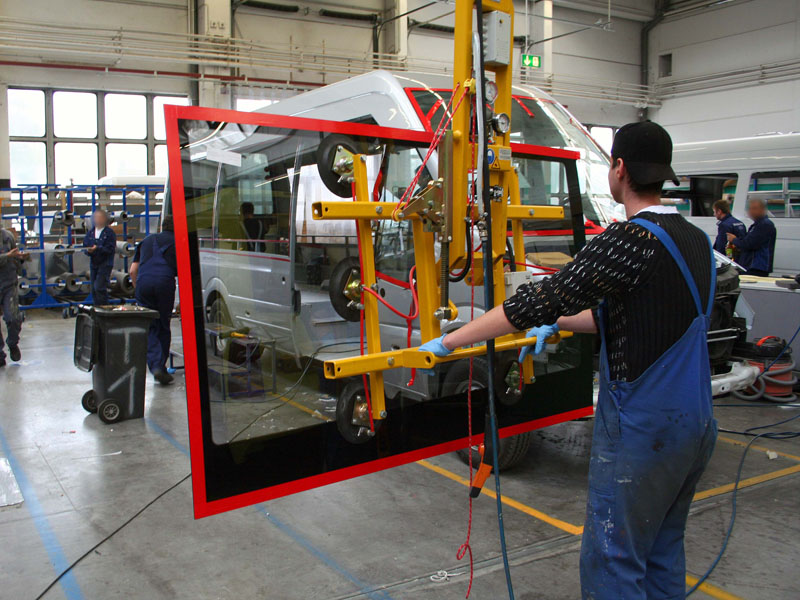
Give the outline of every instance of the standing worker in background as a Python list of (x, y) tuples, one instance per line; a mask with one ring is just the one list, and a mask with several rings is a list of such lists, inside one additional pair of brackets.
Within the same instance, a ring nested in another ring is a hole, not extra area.
[[(7, 337), (5, 342), (8, 346), (11, 361), (17, 362), (21, 360), (21, 353), (18, 346), (22, 323), (22, 315), (19, 309), (18, 290), (18, 277), (22, 263), (28, 256), (17, 248), (16, 240), (12, 232), (2, 227), (0, 222), (0, 304), (7, 331)], [(0, 367), (6, 366), (6, 356), (3, 350), (4, 344), (0, 330)]]
[(718, 233), (714, 243), (714, 249), (722, 254), (726, 254), (726, 249), (729, 247), (728, 234), (732, 234), (738, 238), (744, 237), (747, 233), (745, 225), (731, 214), (731, 209), (730, 202), (726, 199), (719, 199), (713, 205), (714, 217), (718, 220), (717, 225)]
[(584, 247), (570, 264), (542, 282), (520, 286), (516, 294), (478, 319), (449, 334), (428, 342), (420, 348), (443, 357), (456, 348), (532, 327), (527, 337), (537, 336), (536, 353), (562, 328), (579, 333), (601, 333), (601, 381), (591, 452), (587, 509), (580, 564), (583, 599), (612, 600), (676, 599), (685, 597), (684, 531), (694, 491), (713, 451), (718, 428), (712, 414), (711, 377), (706, 338), (715, 287), (715, 262), (708, 237), (671, 207), (660, 205), (663, 180), (677, 180), (671, 167), (672, 141), (665, 130), (650, 121), (626, 125), (615, 134), (608, 182), (614, 199), (624, 205), (629, 221), (613, 224)]
[(747, 269), (746, 274), (764, 277), (768, 276), (772, 272), (776, 239), (776, 228), (767, 215), (767, 206), (765, 200), (758, 198), (754, 198), (749, 201), (748, 208), (748, 216), (754, 221), (742, 238), (729, 233), (727, 237), (731, 245), (741, 252), (738, 262)]
[(105, 210), (99, 208), (94, 211), (92, 218), (94, 228), (89, 231), (84, 238), (83, 245), (90, 257), (90, 276), (93, 301), (94, 305), (105, 305), (109, 303), (108, 289), (116, 251), (116, 233), (108, 226), (109, 218)]
[(240, 207), (240, 213), (242, 221), (242, 226), (245, 237), (248, 241), (245, 248), (248, 251), (254, 251), (259, 252), (263, 251), (263, 245), (261, 241), (264, 237), (265, 232), (263, 222), (259, 219), (255, 217), (255, 211), (253, 203), (249, 202), (243, 202)]
[(173, 382), (173, 377), (166, 369), (171, 339), (171, 322), (176, 290), (177, 264), (172, 217), (163, 217), (161, 233), (148, 235), (137, 247), (129, 272), (132, 281), (135, 287), (135, 297), (139, 305), (159, 311), (160, 318), (151, 321), (148, 338), (147, 361), (150, 370), (156, 380), (163, 385)]

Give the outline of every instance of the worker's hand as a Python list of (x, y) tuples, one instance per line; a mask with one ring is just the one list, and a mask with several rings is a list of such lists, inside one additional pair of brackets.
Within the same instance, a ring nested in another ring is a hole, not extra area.
[(14, 247), (6, 253), (6, 256), (10, 258), (22, 258), (22, 252), (16, 247)]
[[(432, 353), (438, 357), (444, 357), (450, 354), (453, 351), (444, 346), (443, 341), (446, 336), (446, 333), (438, 338), (433, 339), (420, 346), (418, 350)], [(432, 369), (420, 369), (421, 372), (426, 375), (434, 375), (435, 371)]]
[[(527, 338), (536, 337), (537, 339), (533, 352), (537, 355), (543, 351), (546, 344), (547, 339), (558, 334), (560, 330), (557, 324), (553, 322), (553, 324), (536, 327), (530, 329), (526, 336)], [(529, 345), (521, 348), (518, 361), (522, 362), (530, 351), (532, 347)]]
[(738, 237), (734, 234), (732, 233), (728, 233), (726, 234), (728, 241), (729, 242), (733, 242)]
[(94, 246), (90, 246), (92, 247), (87, 248), (87, 252), (91, 254), (92, 253), (96, 251), (97, 247), (96, 245)]
[(433, 339), (420, 346), (417, 350), (424, 351), (433, 353), (436, 357), (444, 357), (450, 354), (452, 351), (444, 346), (443, 341), (446, 336), (446, 333), (438, 338)]

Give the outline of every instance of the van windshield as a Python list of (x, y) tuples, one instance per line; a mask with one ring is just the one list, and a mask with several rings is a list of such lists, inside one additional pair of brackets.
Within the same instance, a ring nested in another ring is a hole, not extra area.
[[(622, 221), (626, 219), (622, 206), (616, 203), (611, 196), (607, 180), (610, 158), (563, 107), (551, 100), (519, 95), (515, 95), (512, 106), (510, 139), (512, 143), (531, 144), (578, 151), (582, 155), (578, 165), (580, 189), (584, 197), (584, 212), (587, 219), (600, 226), (606, 226), (615, 221)], [(452, 96), (452, 91), (417, 88), (408, 90), (409, 95), (417, 105), (419, 115), (425, 125), (435, 130), (441, 122)]]

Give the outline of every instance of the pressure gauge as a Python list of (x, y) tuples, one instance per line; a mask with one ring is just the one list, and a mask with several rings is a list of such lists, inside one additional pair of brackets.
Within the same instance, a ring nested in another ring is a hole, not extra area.
[(492, 126), (496, 133), (500, 134), (504, 134), (508, 132), (510, 128), (510, 120), (509, 116), (505, 113), (497, 113), (492, 119)]
[(485, 89), (486, 97), (485, 99), (488, 104), (493, 104), (498, 96), (499, 90), (497, 84), (493, 81), (488, 80), (485, 84)]

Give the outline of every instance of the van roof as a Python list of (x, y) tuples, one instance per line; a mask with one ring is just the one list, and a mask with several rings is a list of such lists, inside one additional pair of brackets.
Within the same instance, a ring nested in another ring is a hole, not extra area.
[(796, 170), (800, 170), (800, 133), (789, 133), (785, 134), (772, 134), (757, 136), (675, 144), (673, 151), (673, 168), (678, 175), (707, 174), (730, 174), (745, 171), (762, 172)]
[[(419, 122), (416, 112), (405, 94), (405, 88), (452, 89), (452, 78), (444, 75), (434, 75), (409, 72), (394, 73), (384, 70), (375, 70), (288, 98), (259, 109), (255, 112), (270, 114), (280, 114), (294, 116), (301, 116), (324, 105), (353, 99), (359, 96), (374, 93), (389, 95), (395, 98), (408, 122), (408, 129), (422, 130), (423, 126)], [(513, 86), (513, 94), (521, 96), (527, 96), (552, 102), (556, 102), (553, 98), (537, 88), (525, 86)]]

